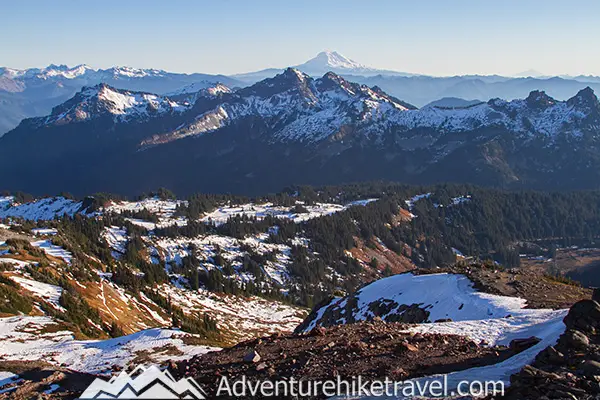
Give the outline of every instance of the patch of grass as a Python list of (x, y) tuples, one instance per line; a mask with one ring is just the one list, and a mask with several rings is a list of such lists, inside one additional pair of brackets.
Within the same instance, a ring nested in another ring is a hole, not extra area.
[(180, 338), (185, 345), (194, 346), (201, 346), (222, 347), (220, 348), (228, 347), (232, 344), (227, 343), (224, 339), (219, 340), (219, 339), (212, 338), (208, 339), (193, 335), (186, 335)]
[(0, 284), (5, 284), (3, 285), (14, 287), (12, 288), (19, 289), (20, 287), (20, 285), (16, 282), (8, 277), (2, 274), (0, 274)]
[(545, 274), (544, 278), (550, 281), (564, 284), (577, 287), (581, 287), (581, 283), (572, 279), (569, 277), (561, 275), (555, 275)]
[(21, 313), (28, 314), (33, 310), (33, 301), (28, 297), (21, 295), (13, 285), (0, 284), (0, 313), (17, 314)]
[(35, 257), (44, 258), (45, 260), (45, 254), (42, 250), (31, 245), (30, 242), (24, 239), (16, 238), (11, 238), (6, 240), (6, 245), (11, 248), (20, 253), (26, 252)]

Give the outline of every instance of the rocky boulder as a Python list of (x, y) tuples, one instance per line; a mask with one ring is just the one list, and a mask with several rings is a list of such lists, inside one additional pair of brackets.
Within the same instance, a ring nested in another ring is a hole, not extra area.
[(573, 305), (564, 320), (565, 325), (570, 329), (575, 329), (585, 333), (595, 334), (597, 329), (600, 327), (600, 303), (594, 300), (583, 300)]

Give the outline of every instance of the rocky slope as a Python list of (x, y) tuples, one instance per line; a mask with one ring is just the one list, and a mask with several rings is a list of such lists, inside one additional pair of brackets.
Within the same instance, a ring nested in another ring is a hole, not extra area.
[[(289, 336), (279, 335), (242, 343), (232, 348), (219, 352), (191, 358), (178, 364), (175, 371), (180, 376), (194, 377), (211, 395), (216, 392), (221, 377), (226, 376), (232, 380), (243, 375), (251, 382), (258, 380), (300, 378), (310, 381), (322, 381), (340, 378), (349, 380), (360, 375), (367, 381), (379, 379), (405, 380), (419, 376), (443, 373), (497, 363), (508, 358), (518, 352), (505, 346), (487, 347), (461, 336), (433, 334), (407, 334), (405, 325), (375, 321), (373, 322), (339, 326), (328, 329), (318, 329), (304, 335)], [(320, 395), (312, 398), (326, 398)]]

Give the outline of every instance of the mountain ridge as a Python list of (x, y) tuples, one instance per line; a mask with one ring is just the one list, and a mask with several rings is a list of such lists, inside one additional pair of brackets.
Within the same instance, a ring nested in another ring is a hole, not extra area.
[[(94, 93), (110, 93), (110, 99), (91, 103), (85, 88), (63, 105), (55, 108), (53, 116), (26, 120), (0, 140), (1, 165), (7, 168), (16, 164), (15, 156), (27, 152), (59, 173), (61, 183), (51, 181), (43, 188), (31, 186), (37, 175), (35, 166), (21, 166), (21, 179), (6, 177), (6, 189), (83, 192), (114, 191), (130, 194), (160, 185), (188, 193), (202, 187), (214, 190), (242, 193), (279, 189), (287, 185), (300, 183), (325, 184), (380, 179), (413, 183), (429, 183), (446, 180), (497, 186), (548, 188), (555, 184), (578, 188), (595, 188), (593, 167), (599, 153), (600, 104), (591, 87), (583, 89), (566, 101), (556, 100), (542, 91), (532, 91), (526, 99), (508, 101), (496, 98), (466, 107), (451, 109), (432, 107), (418, 109), (374, 87), (351, 82), (332, 72), (316, 79), (296, 69), (288, 68), (283, 73), (248, 87), (232, 90), (220, 85), (183, 96), (180, 100), (119, 90), (106, 85), (97, 86)], [(95, 112), (112, 118), (87, 118)], [(72, 169), (73, 164), (81, 167), (79, 172)], [(282, 167), (274, 171), (272, 165)]]
[[(237, 75), (180, 74), (152, 68), (114, 67), (103, 69), (96, 69), (85, 64), (72, 67), (61, 65), (50, 65), (43, 68), (17, 69), (5, 67), (0, 67), (0, 136), (17, 126), (22, 119), (48, 114), (53, 107), (66, 101), (84, 86), (93, 86), (102, 82), (119, 89), (147, 92), (170, 96), (181, 94), (197, 87), (214, 85), (220, 83), (230, 88), (245, 87), (284, 72), (285, 68), (274, 68)], [(525, 98), (532, 90), (544, 90), (558, 100), (565, 100), (577, 91), (587, 86), (600, 91), (600, 78), (591, 76), (531, 77), (512, 77), (473, 75), (446, 77), (435, 77), (373, 68), (353, 60), (335, 51), (326, 51), (295, 67), (316, 78), (332, 71), (348, 80), (372, 87), (377, 86), (389, 94), (419, 107), (445, 97), (488, 99), (497, 97), (506, 99)]]
[(86, 86), (93, 86), (103, 83), (119, 89), (163, 94), (181, 90), (187, 86), (200, 82), (207, 82), (210, 86), (220, 82), (232, 87), (243, 85), (240, 81), (224, 75), (192, 74), (178, 74), (155, 69), (140, 69), (128, 67), (113, 67), (105, 70), (95, 69), (83, 64), (75, 67), (69, 67), (65, 65), (53, 65), (43, 68), (35, 68), (24, 70), (13, 69), (4, 67), (0, 68), (0, 137), (8, 131), (14, 128), (24, 119), (37, 116), (46, 115), (51, 112), (52, 108), (65, 102)]

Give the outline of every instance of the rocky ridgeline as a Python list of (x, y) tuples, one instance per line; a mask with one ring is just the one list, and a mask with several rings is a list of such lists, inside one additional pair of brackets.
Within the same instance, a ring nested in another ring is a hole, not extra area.
[(594, 300), (583, 300), (573, 305), (564, 320), (566, 329), (555, 346), (550, 346), (539, 353), (532, 365), (525, 366), (522, 371), (511, 377), (511, 386), (505, 398), (512, 399), (568, 399), (583, 400), (600, 398), (600, 302), (600, 293), (594, 293)]

